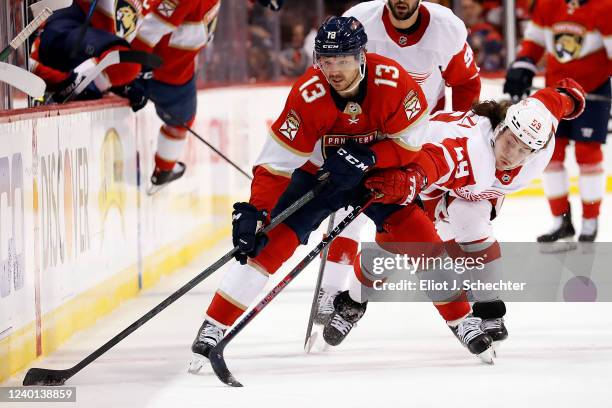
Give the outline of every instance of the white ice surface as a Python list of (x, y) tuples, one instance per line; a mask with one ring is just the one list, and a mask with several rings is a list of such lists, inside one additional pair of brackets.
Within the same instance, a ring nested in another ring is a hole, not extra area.
[[(74, 377), (66, 385), (77, 386), (77, 407), (271, 407), (445, 407), (581, 407), (612, 407), (612, 303), (514, 303), (508, 305), (507, 323), (511, 336), (503, 346), (494, 366), (484, 365), (462, 348), (430, 304), (400, 303), (370, 304), (365, 317), (342, 345), (326, 352), (307, 355), (301, 349), (316, 275), (316, 265), (311, 265), (252, 322), (226, 349), (227, 365), (246, 387), (237, 389), (224, 386), (209, 370), (198, 377), (185, 372), (191, 354), (189, 348), (221, 273), (214, 275)], [(93, 327), (76, 335), (50, 356), (35, 362), (33, 366), (49, 368), (70, 367), (142, 315), (208, 265), (227, 248), (226, 244), (203, 255), (188, 267), (161, 281), (155, 288), (124, 304)], [(500, 241), (529, 241), (548, 227), (549, 220), (544, 199), (510, 199), (505, 203), (503, 214), (495, 224)], [(601, 241), (612, 241), (612, 220), (602, 216), (600, 228)], [(21, 372), (2, 385), (18, 385), (24, 376)], [(294, 265), (307, 251), (303, 248), (289, 264)], [(612, 196), (608, 198), (603, 214), (610, 214)], [(578, 228), (580, 213), (576, 210), (575, 219)], [(313, 233), (310, 246), (319, 238)], [(75, 405), (63, 403), (53, 406), (64, 407)], [(9, 405), (25, 407), (27, 403)], [(51, 406), (37, 403), (34, 407)]]

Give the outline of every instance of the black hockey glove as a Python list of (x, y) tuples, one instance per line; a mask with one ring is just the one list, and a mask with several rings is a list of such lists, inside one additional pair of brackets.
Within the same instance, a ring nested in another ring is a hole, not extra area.
[(274, 11), (278, 11), (282, 8), (284, 1), (285, 0), (258, 0), (258, 1), (262, 6), (267, 7)]
[(133, 112), (137, 112), (146, 106), (150, 96), (149, 82), (152, 77), (152, 71), (148, 70), (144, 70), (139, 73), (136, 79), (126, 85), (112, 88), (111, 91), (120, 96), (128, 99)]
[(514, 61), (507, 70), (506, 79), (503, 89), (503, 93), (508, 93), (515, 102), (519, 100), (524, 96), (529, 96), (529, 89), (532, 85), (533, 78), (537, 70), (534, 61), (527, 57), (522, 57)]
[(268, 242), (268, 237), (264, 234), (256, 234), (267, 219), (267, 212), (258, 209), (249, 203), (244, 202), (234, 203), (234, 210), (232, 214), (232, 235), (233, 245), (239, 247), (240, 251), (234, 256), (241, 264), (245, 264), (250, 256), (252, 258), (258, 255)]
[(89, 83), (85, 89), (79, 94), (74, 94), (74, 91), (84, 77), (73, 71), (72, 71), (69, 77), (54, 87), (55, 91), (51, 97), (52, 101), (59, 104), (67, 102), (70, 100), (93, 100), (102, 98), (102, 93), (93, 82)]
[(349, 142), (338, 149), (337, 153), (326, 159), (318, 174), (319, 179), (329, 178), (330, 187), (342, 191), (350, 190), (358, 186), (363, 178), (366, 171), (375, 165), (376, 161), (376, 157), (373, 151), (368, 147), (364, 145)]

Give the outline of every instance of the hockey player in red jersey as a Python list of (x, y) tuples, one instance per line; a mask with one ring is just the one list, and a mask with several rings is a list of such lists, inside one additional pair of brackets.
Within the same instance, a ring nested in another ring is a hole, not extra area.
[[(206, 313), (205, 319), (191, 347), (195, 357), (189, 370), (196, 373), (206, 361), (211, 348), (217, 344), (226, 329), (242, 315), (264, 286), (268, 279), (291, 256), (298, 245), (306, 242), (310, 233), (332, 212), (350, 203), (364, 198), (360, 183), (367, 170), (406, 166), (420, 156), (420, 147), (427, 129), (427, 103), (421, 90), (411, 77), (394, 61), (378, 55), (365, 52), (366, 35), (359, 21), (351, 17), (331, 17), (318, 31), (315, 42), (315, 60), (317, 68), (310, 68), (293, 86), (283, 111), (270, 130), (270, 135), (256, 164), (249, 203), (235, 203), (233, 215), (233, 241), (241, 250), (240, 263), (236, 262), (228, 269)], [(365, 211), (381, 232), (393, 217), (404, 239), (425, 242), (435, 239), (435, 230), (424, 212), (419, 209), (412, 218), (415, 228), (407, 228), (401, 224), (400, 206), (374, 204)], [(255, 235), (258, 225), (266, 222), (268, 210), (273, 217), (318, 183), (320, 174), (328, 174), (329, 187), (263, 238)], [(335, 298), (343, 300), (347, 313), (359, 317), (365, 310), (365, 305), (350, 300), (347, 292)]]
[[(51, 88), (57, 90), (56, 101), (61, 103), (64, 97), (71, 93), (74, 84), (79, 82), (110, 51), (132, 49), (153, 53), (163, 58), (163, 65), (152, 72), (140, 72), (140, 65), (122, 63), (111, 66), (102, 72), (87, 89), (86, 95), (80, 95), (81, 99), (96, 99), (109, 90), (128, 99), (134, 111), (142, 109), (151, 97), (155, 105), (158, 115), (164, 123), (160, 128), (154, 170), (148, 192), (153, 193), (184, 174), (185, 165), (178, 161), (186, 141), (186, 132), (184, 125), (191, 126), (195, 118), (197, 103), (195, 76), (196, 58), (201, 49), (213, 38), (221, 0), (151, 0), (142, 2), (138, 0), (97, 0), (91, 3), (85, 0), (78, 0), (72, 7), (57, 12), (51, 17), (34, 45), (31, 57), (34, 72), (42, 76)], [(282, 5), (282, 0), (257, 0), (262, 5), (277, 11)], [(90, 25), (83, 29), (87, 19), (86, 14), (91, 14)]]
[(133, 49), (155, 53), (165, 61), (161, 67), (148, 74), (150, 78), (141, 78), (129, 85), (120, 93), (136, 103), (135, 109), (145, 106), (139, 101), (151, 98), (155, 105), (157, 113), (164, 123), (160, 126), (155, 162), (155, 168), (150, 180), (149, 194), (153, 194), (169, 183), (181, 177), (186, 169), (185, 164), (179, 161), (186, 143), (187, 132), (184, 126), (192, 126), (195, 119), (197, 104), (197, 93), (195, 76), (196, 58), (199, 52), (213, 38), (221, 0), (162, 0), (144, 18), (131, 45)]
[[(133, 37), (143, 14), (147, 12), (145, 5), (139, 0), (116, 1), (112, 0), (98, 0), (94, 3), (84, 0), (76, 0), (70, 7), (56, 11), (47, 21), (39, 36), (33, 43), (30, 58), (31, 70), (45, 80), (48, 90), (54, 92), (53, 98), (55, 102), (62, 103), (69, 97), (76, 97), (80, 99), (97, 99), (112, 87), (123, 86), (133, 81), (140, 71), (141, 65), (132, 63), (119, 63), (106, 68), (84, 91), (81, 95), (73, 95), (72, 90), (82, 79), (93, 71), (100, 60), (113, 51), (130, 50), (129, 42)], [(156, 0), (149, 3), (154, 4)]]
[[(544, 171), (553, 155), (555, 142), (553, 135), (561, 119), (571, 120), (579, 116), (585, 108), (584, 90), (574, 81), (566, 78), (556, 83), (554, 88), (546, 88), (537, 92), (532, 96), (506, 109), (502, 104), (490, 101), (477, 104), (469, 112), (441, 112), (432, 116), (430, 121), (428, 142), (423, 145), (418, 167), (409, 167), (405, 169), (386, 169), (368, 177), (364, 183), (367, 187), (379, 193), (379, 201), (388, 204), (411, 205), (419, 194), (430, 218), (436, 222), (437, 231), (444, 242), (446, 253), (451, 257), (467, 259), (486, 258), (483, 269), (467, 271), (466, 280), (492, 282), (502, 279), (500, 246), (495, 237), (491, 221), (498, 215), (505, 195), (525, 188)], [(481, 327), (496, 343), (504, 340), (508, 334), (504, 323), (505, 305), (495, 290), (472, 291), (474, 317), (482, 321)], [(351, 298), (359, 300), (363, 289), (372, 286), (372, 282), (382, 277), (369, 271), (368, 266), (355, 262), (355, 275), (350, 290)], [(393, 232), (380, 232), (377, 241), (390, 243), (399, 242)], [(458, 290), (451, 298), (461, 298), (466, 295)], [(458, 308), (452, 301), (437, 308), (447, 307)], [(426, 187), (418, 180), (428, 180)], [(465, 308), (462, 313), (469, 313), (469, 308)], [(336, 319), (337, 310), (331, 318)]]
[[(362, 2), (346, 11), (343, 15), (356, 17), (363, 24), (368, 36), (367, 50), (394, 59), (410, 74), (421, 87), (427, 100), (430, 113), (443, 109), (445, 104), (445, 88), (449, 87), (452, 92), (452, 109), (456, 111), (467, 111), (479, 98), (481, 85), (478, 68), (472, 51), (467, 42), (467, 31), (464, 23), (447, 8), (440, 5), (418, 0), (388, 0)], [(318, 324), (324, 324), (333, 310), (332, 303), (335, 296), (346, 288), (348, 276), (352, 273), (352, 262), (358, 250), (361, 231), (367, 220), (363, 214), (355, 220), (342, 234), (331, 243), (318, 297), (317, 311), (314, 322)], [(336, 223), (343, 219), (349, 211), (340, 209), (335, 216)]]
[(542, 57), (546, 56), (546, 83), (549, 87), (561, 78), (570, 77), (576, 80), (586, 92), (608, 98), (607, 103), (600, 100), (587, 100), (585, 112), (574, 121), (561, 123), (556, 134), (556, 147), (551, 161), (544, 174), (544, 188), (554, 219), (551, 231), (538, 237), (538, 242), (551, 242), (566, 238), (573, 238), (575, 233), (571, 218), (570, 204), (568, 199), (569, 181), (564, 165), (566, 147), (573, 141), (576, 160), (580, 169), (579, 186), (582, 203), (582, 227), (578, 241), (594, 241), (597, 234), (598, 218), (605, 187), (602, 145), (606, 139), (610, 109), (612, 60), (612, 0), (539, 0), (535, 4), (530, 22), (516, 60), (508, 69), (504, 90), (514, 98), (522, 97), (531, 86), (537, 63)]
[[(190, 127), (194, 123), (197, 107), (197, 93), (195, 75), (196, 59), (201, 50), (213, 39), (221, 0), (162, 0), (144, 18), (131, 45), (133, 49), (155, 53), (165, 61), (162, 66), (151, 73), (150, 80), (140, 79), (126, 87), (122, 93), (135, 103), (137, 109), (143, 105), (142, 101), (149, 97), (154, 101), (158, 115), (164, 123), (159, 129), (157, 150), (155, 156), (155, 168), (150, 180), (149, 194), (153, 194), (169, 183), (181, 177), (185, 171), (185, 164), (179, 161), (185, 146), (187, 133), (185, 125)], [(257, 0), (263, 6), (267, 6), (276, 11), (282, 6), (282, 0)]]

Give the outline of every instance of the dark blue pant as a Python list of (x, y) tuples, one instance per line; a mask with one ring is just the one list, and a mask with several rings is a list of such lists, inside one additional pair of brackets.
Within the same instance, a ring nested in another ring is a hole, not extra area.
[(154, 102), (158, 116), (168, 125), (173, 126), (180, 126), (183, 124), (187, 124), (195, 117), (197, 105), (197, 93), (195, 77), (191, 77), (193, 78), (183, 85), (176, 85), (166, 84), (153, 79), (149, 81), (149, 88), (151, 101)]
[(41, 34), (39, 54), (41, 63), (57, 70), (68, 72), (89, 58), (99, 56), (110, 47), (117, 45), (123, 45), (129, 47), (128, 43), (123, 39), (105, 31), (90, 27), (86, 29), (82, 39), (80, 38), (82, 25), (86, 18), (85, 14), (76, 3), (69, 7), (55, 11), (46, 24)]
[[(562, 137), (581, 142), (588, 142), (605, 143), (608, 131), (608, 123), (610, 119), (611, 102), (587, 100), (584, 112), (574, 120), (568, 121), (562, 120), (559, 125), (556, 134), (557, 137)], [(590, 93), (611, 98), (611, 89), (610, 80), (606, 80), (606, 82)]]

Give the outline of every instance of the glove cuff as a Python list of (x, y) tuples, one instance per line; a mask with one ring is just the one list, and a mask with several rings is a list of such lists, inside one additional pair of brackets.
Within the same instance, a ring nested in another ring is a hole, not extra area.
[[(572, 106), (570, 112), (564, 114), (563, 119), (568, 120), (572, 120), (579, 116), (584, 110), (584, 103), (581, 104), (573, 93), (569, 91), (565, 88), (556, 88), (556, 91), (566, 96), (571, 100)], [(577, 89), (576, 91), (578, 94), (579, 92)], [(582, 105), (582, 110), (581, 108)]]
[(515, 69), (519, 68), (521, 69), (525, 69), (532, 72), (535, 75), (537, 72), (537, 67), (533, 61), (530, 58), (524, 57), (514, 61), (511, 66), (511, 68)]
[(422, 167), (418, 164), (414, 163), (412, 163), (407, 166), (406, 165), (406, 170), (411, 170), (418, 173), (422, 178), (422, 185), (420, 186), (421, 190), (425, 189), (428, 185), (428, 178), (426, 173)]

